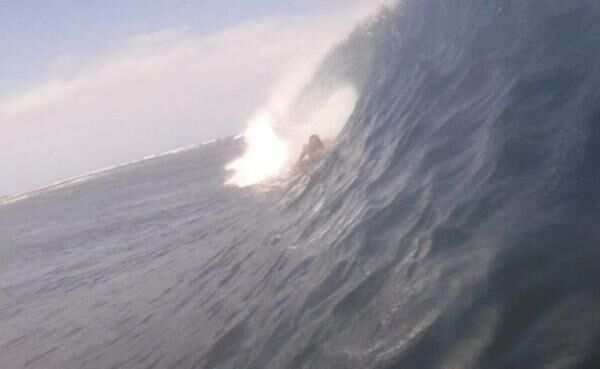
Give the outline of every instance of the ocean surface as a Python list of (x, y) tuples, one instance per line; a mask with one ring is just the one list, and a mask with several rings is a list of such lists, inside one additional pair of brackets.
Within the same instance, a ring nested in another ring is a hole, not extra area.
[(46, 189), (0, 207), (0, 368), (62, 369), (79, 368), (202, 369), (230, 368), (393, 369), (532, 369), (600, 369), (600, 29), (600, 1), (566, 0), (405, 0), (363, 25), (329, 54), (299, 99), (305, 102), (339, 84), (353, 83), (359, 93), (358, 103), (334, 146), (321, 161), (301, 175), (245, 188), (223, 185), (229, 175), (224, 166), (244, 151), (244, 140), (228, 139), (134, 163)]

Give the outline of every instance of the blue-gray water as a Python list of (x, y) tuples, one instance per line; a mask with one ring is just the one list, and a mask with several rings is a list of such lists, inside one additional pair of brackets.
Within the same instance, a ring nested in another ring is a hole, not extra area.
[(334, 90), (337, 83), (355, 83), (361, 98), (333, 150), (305, 175), (272, 188), (244, 189), (224, 187), (225, 164), (243, 151), (243, 142), (230, 139), (106, 172), (81, 183), (44, 192), (0, 208), (0, 368), (322, 368), (488, 368), (600, 368), (600, 88), (600, 3), (593, 1), (529, 1), (403, 0), (402, 5), (383, 14), (377, 22), (361, 28), (329, 56), (300, 99), (303, 106), (314, 102), (314, 91)]

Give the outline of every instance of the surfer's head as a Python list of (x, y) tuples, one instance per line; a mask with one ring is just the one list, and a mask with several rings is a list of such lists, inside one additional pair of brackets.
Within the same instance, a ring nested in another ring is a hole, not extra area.
[(309, 137), (309, 145), (312, 147), (316, 147), (323, 146), (322, 142), (319, 136), (315, 134), (314, 134)]

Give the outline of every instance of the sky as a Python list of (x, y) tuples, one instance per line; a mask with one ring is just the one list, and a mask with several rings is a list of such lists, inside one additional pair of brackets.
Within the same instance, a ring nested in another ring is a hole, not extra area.
[(0, 0), (0, 195), (16, 195), (69, 178), (150, 155), (241, 132), (246, 122), (276, 91), (285, 75), (294, 74), (296, 66), (313, 63), (348, 32), (373, 1), (363, 0), (195, 0), (86, 0)]

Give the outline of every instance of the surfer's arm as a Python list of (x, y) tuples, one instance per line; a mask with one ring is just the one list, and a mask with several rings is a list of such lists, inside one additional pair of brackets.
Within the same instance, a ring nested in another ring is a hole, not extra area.
[(307, 149), (306, 145), (305, 145), (298, 160), (298, 162), (302, 161), (307, 154)]

